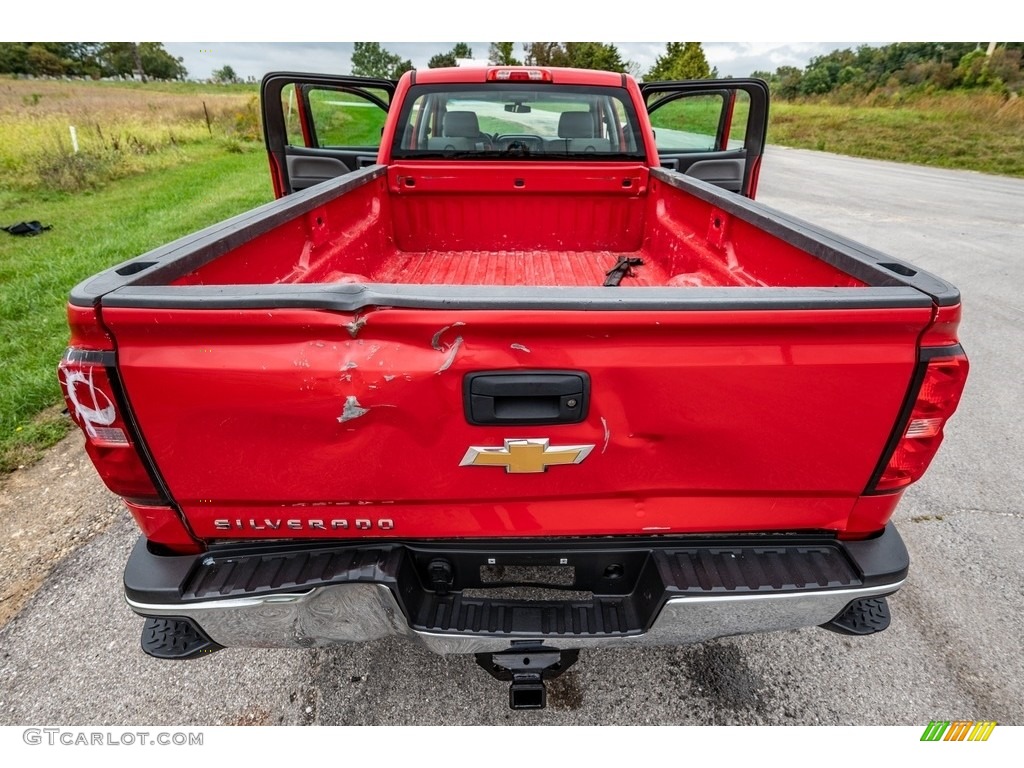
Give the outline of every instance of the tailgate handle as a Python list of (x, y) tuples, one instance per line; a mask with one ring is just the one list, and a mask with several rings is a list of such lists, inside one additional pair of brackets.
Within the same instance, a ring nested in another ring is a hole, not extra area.
[(589, 375), (578, 371), (534, 371), (496, 372), (490, 371), (467, 374), (464, 383), (464, 402), (466, 418), (473, 425), (529, 425), (578, 423), (586, 418), (589, 399)]

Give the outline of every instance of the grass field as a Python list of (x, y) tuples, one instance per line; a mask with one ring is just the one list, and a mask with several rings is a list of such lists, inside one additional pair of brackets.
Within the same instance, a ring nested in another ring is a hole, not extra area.
[[(51, 82), (0, 82), (0, 224), (37, 219), (54, 228), (38, 237), (12, 237), (0, 232), (0, 416), (0, 473), (26, 463), (66, 432), (69, 423), (58, 411), (61, 400), (55, 370), (67, 341), (65, 307), (69, 290), (79, 281), (104, 268), (272, 199), (263, 145), (249, 141), (237, 122), (247, 111), (254, 92), (196, 93), (183, 88), (171, 91)], [(77, 176), (67, 173), (48, 180), (42, 169), (77, 162), (60, 132), (70, 118), (79, 121), (80, 149), (94, 161)], [(203, 108), (204, 99), (212, 118), (208, 129)], [(89, 131), (86, 114), (98, 128)]]
[[(0, 232), (0, 460), (0, 474), (29, 461), (66, 432), (69, 421), (59, 415), (61, 401), (55, 370), (67, 340), (65, 305), (68, 292), (79, 281), (104, 268), (272, 199), (259, 124), (255, 86), (212, 86), (189, 83), (123, 84), (0, 79), (0, 225), (38, 219), (54, 228), (36, 238), (15, 238)], [(993, 94), (946, 94), (905, 103), (848, 105), (774, 103), (769, 123), (770, 143), (883, 159), (1024, 177), (1024, 99), (1007, 101)], [(331, 130), (375, 142), (381, 126), (375, 110), (349, 108), (337, 94), (324, 92), (322, 107), (337, 113)], [(80, 152), (73, 153), (68, 125), (76, 126)]]
[(818, 103), (798, 103), (775, 102), (771, 108), (768, 137), (770, 143), (861, 157), (1024, 177), (1024, 98), (1006, 100), (997, 94), (981, 93), (961, 94), (949, 93), (936, 96), (927, 96), (892, 104), (834, 105)]

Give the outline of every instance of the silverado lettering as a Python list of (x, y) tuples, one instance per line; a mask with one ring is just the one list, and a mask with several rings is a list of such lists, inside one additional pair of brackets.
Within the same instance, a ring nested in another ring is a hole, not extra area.
[[(905, 489), (927, 470), (961, 395), (969, 365), (956, 336), (961, 310), (958, 289), (923, 270), (754, 201), (766, 132), (769, 92), (759, 80), (638, 83), (627, 74), (539, 67), (427, 69), (389, 80), (272, 72), (262, 83), (263, 122), (276, 201), (112, 267), (75, 287), (69, 301), (70, 345), (59, 370), (70, 412), (101, 477), (125, 502), (142, 532), (124, 572), (126, 602), (144, 620), (143, 649), (157, 658), (187, 658), (224, 647), (310, 647), (401, 636), (439, 653), (474, 653), (487, 672), (510, 681), (513, 708), (544, 707), (544, 681), (570, 666), (580, 649), (695, 643), (719, 636), (817, 626), (853, 635), (876, 633), (890, 624), (886, 598), (905, 583), (910, 558), (890, 519)], [(387, 505), (387, 514), (340, 515), (280, 508)], [(564, 591), (564, 599), (533, 600), (523, 584)]]
[[(250, 519), (245, 520), (239, 519), (220, 519), (214, 520), (214, 528), (223, 531), (235, 529), (240, 530), (278, 530), (284, 527), (291, 530), (302, 530), (307, 528), (311, 530), (350, 530), (350, 521), (346, 519), (286, 519), (264, 519), (260, 520)], [(382, 518), (374, 520), (365, 518), (357, 518), (351, 522), (351, 528), (358, 530), (369, 530), (375, 527), (381, 530), (391, 530), (395, 527), (392, 519)]]

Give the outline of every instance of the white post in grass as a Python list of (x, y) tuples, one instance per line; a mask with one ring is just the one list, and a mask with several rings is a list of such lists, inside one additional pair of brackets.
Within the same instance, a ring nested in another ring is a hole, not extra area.
[(79, 151), (79, 147), (77, 138), (77, 134), (75, 126), (69, 125), (71, 140), (73, 151), (76, 155)]

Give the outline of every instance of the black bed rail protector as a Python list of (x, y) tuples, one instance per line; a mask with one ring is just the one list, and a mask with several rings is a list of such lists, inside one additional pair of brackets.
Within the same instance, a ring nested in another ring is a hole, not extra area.
[(739, 287), (673, 288), (617, 287), (613, 292), (603, 287), (552, 287), (415, 285), (369, 283), (329, 285), (300, 284), (213, 286), (125, 286), (103, 296), (102, 306), (165, 309), (271, 309), (304, 308), (353, 313), (371, 307), (471, 310), (494, 310), (541, 311), (545, 310), (638, 311), (873, 309), (932, 307), (931, 297), (909, 286), (841, 288), (810, 287), (796, 288)]

